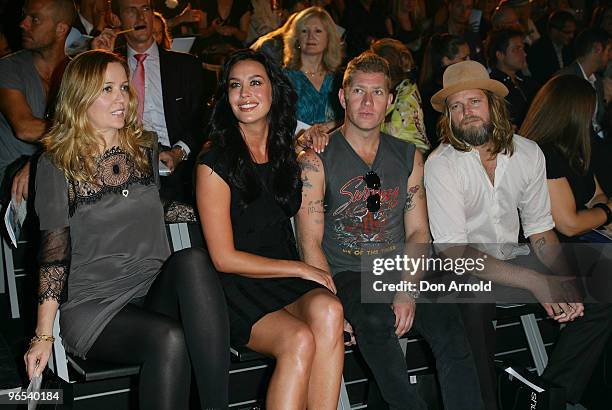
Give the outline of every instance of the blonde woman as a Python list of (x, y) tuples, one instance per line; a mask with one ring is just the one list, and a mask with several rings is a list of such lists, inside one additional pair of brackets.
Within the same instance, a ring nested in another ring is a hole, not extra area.
[(324, 9), (317, 7), (310, 7), (300, 12), (293, 21), (284, 38), (284, 63), (285, 71), (298, 95), (297, 112), (297, 120), (310, 125), (316, 125), (324, 131), (328, 131), (335, 127), (343, 117), (343, 111), (339, 103), (338, 94), (340, 83), (336, 73), (342, 59), (342, 49), (339, 35), (334, 22), (328, 13)]
[(102, 51), (89, 51), (78, 56), (67, 66), (59, 92), (54, 126), (43, 141), (46, 150), (37, 166), (35, 207), (40, 220), (41, 243), (39, 303), (36, 333), (24, 358), (28, 376), (42, 372), (48, 362), (53, 342), (52, 329), (57, 310), (61, 310), (61, 334), (66, 350), (77, 356), (120, 363), (141, 365), (138, 394), (140, 409), (188, 409), (191, 369), (193, 364), (202, 408), (227, 408), (229, 334), (226, 304), (221, 286), (205, 252), (197, 249), (184, 250), (170, 257), (158, 187), (156, 141), (138, 126), (136, 95), (129, 85), (127, 64), (116, 55)]

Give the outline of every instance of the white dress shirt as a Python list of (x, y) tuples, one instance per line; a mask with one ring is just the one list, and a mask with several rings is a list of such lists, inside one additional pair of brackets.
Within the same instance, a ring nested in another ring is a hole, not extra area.
[[(169, 147), (171, 146), (168, 134), (165, 118), (160, 67), (159, 51), (157, 45), (155, 42), (143, 53), (148, 55), (144, 61), (145, 81), (145, 91), (143, 119), (143, 128), (157, 133), (159, 143), (164, 146)], [(127, 51), (127, 58), (130, 71), (130, 76), (133, 77), (137, 62), (135, 56), (136, 52), (128, 44)], [(187, 155), (190, 151), (188, 145), (182, 141), (179, 141), (172, 146), (180, 146)]]
[(489, 179), (476, 149), (466, 152), (458, 151), (448, 144), (442, 144), (430, 155), (425, 164), (425, 181), (430, 228), (435, 244), (470, 244), (498, 259), (505, 260), (530, 253), (525, 245), (518, 245), (519, 223), (519, 210), (525, 236), (541, 233), (554, 228), (546, 179), (545, 158), (537, 143), (514, 134), (513, 141), (515, 150), (513, 155), (498, 154), (493, 185)]

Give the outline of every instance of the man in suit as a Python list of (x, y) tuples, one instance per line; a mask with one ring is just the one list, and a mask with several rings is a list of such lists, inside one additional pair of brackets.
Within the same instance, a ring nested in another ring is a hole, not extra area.
[(565, 11), (558, 11), (550, 15), (548, 23), (548, 33), (532, 44), (528, 52), (528, 63), (529, 69), (534, 79), (542, 85), (559, 70), (570, 64), (573, 59), (571, 49), (571, 45), (576, 29), (576, 21), (573, 15)]
[[(153, 36), (153, 11), (150, 0), (111, 0), (111, 11), (118, 16), (121, 22), (121, 29), (140, 28), (125, 34), (126, 46), (124, 53), (130, 69), (130, 78), (139, 95), (143, 126), (147, 130), (156, 132), (161, 146), (160, 159), (169, 169), (172, 174), (161, 178), (161, 199), (191, 202), (191, 168), (186, 160), (195, 156), (199, 150), (200, 140), (202, 136), (203, 76), (201, 64), (196, 57), (188, 54), (169, 51), (157, 46)], [(116, 36), (112, 30), (106, 29), (92, 41), (92, 48), (113, 49)]]
[(586, 29), (579, 34), (576, 38), (574, 47), (576, 60), (569, 65), (558, 72), (557, 75), (575, 75), (588, 81), (596, 91), (597, 101), (596, 115), (593, 119), (593, 130), (603, 138), (603, 125), (605, 121), (605, 112), (606, 108), (604, 98), (604, 89), (602, 77), (597, 73), (606, 68), (608, 62), (610, 49), (610, 35), (605, 31), (598, 29)]
[(486, 44), (487, 58), (490, 70), (490, 77), (502, 83), (508, 88), (509, 92), (505, 98), (510, 116), (510, 120), (515, 129), (519, 129), (530, 105), (538, 89), (538, 84), (529, 76), (525, 76), (522, 71), (527, 66), (524, 40), (525, 36), (523, 32), (516, 29), (507, 28), (491, 31), (488, 36)]

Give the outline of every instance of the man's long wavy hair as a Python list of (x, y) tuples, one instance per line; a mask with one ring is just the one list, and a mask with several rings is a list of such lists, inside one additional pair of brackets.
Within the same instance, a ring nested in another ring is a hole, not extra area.
[(526, 116), (520, 131), (522, 136), (534, 140), (540, 145), (550, 144), (556, 148), (562, 156), (566, 158), (574, 171), (584, 175), (589, 168), (591, 153), (591, 123), (596, 104), (596, 97), (594, 89), (587, 81), (580, 77), (572, 75), (562, 75), (549, 80), (539, 91), (535, 97)]
[(232, 110), (229, 100), (229, 76), (234, 65), (242, 61), (252, 60), (261, 64), (268, 75), (272, 88), (272, 102), (267, 116), (268, 124), (267, 146), (268, 158), (274, 177), (271, 189), (276, 201), (283, 209), (287, 215), (293, 215), (297, 210), (294, 203), (291, 199), (301, 192), (302, 184), (297, 157), (294, 147), (294, 134), (297, 123), (296, 114), (297, 96), (289, 80), (283, 73), (280, 68), (263, 53), (245, 49), (232, 54), (224, 64), (216, 97), (216, 103), (211, 119), (210, 137), (211, 141), (203, 150), (217, 148), (220, 154), (219, 160), (229, 172), (230, 181), (240, 193), (240, 204), (246, 206), (258, 197), (262, 188), (260, 178), (255, 169), (249, 148), (244, 139), (237, 119)]
[[(96, 161), (105, 147), (105, 142), (101, 134), (94, 129), (88, 120), (87, 111), (103, 91), (106, 71), (110, 63), (120, 63), (128, 76), (129, 71), (126, 63), (121, 57), (109, 52), (98, 50), (92, 50), (79, 55), (70, 62), (66, 68), (58, 94), (53, 126), (42, 141), (51, 161), (64, 172), (68, 180), (95, 182)], [(148, 157), (140, 147), (152, 147), (153, 141), (150, 135), (144, 132), (138, 123), (137, 110), (137, 96), (130, 85), (128, 103), (125, 109), (125, 125), (119, 132), (120, 147), (134, 160), (138, 170), (144, 173), (150, 173), (150, 166)]]
[(309, 19), (313, 17), (318, 17), (321, 21), (327, 33), (328, 43), (323, 55), (323, 62), (325, 69), (331, 72), (336, 72), (342, 61), (342, 49), (341, 40), (337, 30), (336, 25), (328, 12), (319, 7), (309, 7), (298, 14), (293, 21), (291, 25), (284, 35), (284, 66), (289, 69), (298, 70), (301, 68), (301, 51), (299, 47), (299, 36), (304, 26)]
[[(483, 90), (488, 100), (491, 129), (491, 133), (489, 141), (492, 143), (491, 156), (500, 153), (511, 156), (514, 152), (513, 137), (513, 129), (510, 122), (505, 100), (493, 93), (487, 90)], [(446, 143), (451, 145), (456, 149), (460, 151), (466, 152), (471, 150), (471, 146), (458, 138), (454, 135), (451, 122), (451, 114), (447, 104), (444, 112), (441, 116), (437, 124), (437, 130), (441, 143)]]

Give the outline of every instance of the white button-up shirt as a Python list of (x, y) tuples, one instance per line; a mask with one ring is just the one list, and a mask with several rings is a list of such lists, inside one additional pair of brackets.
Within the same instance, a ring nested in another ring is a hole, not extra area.
[[(154, 41), (153, 44), (143, 53), (148, 55), (144, 61), (145, 79), (145, 92), (143, 118), (143, 128), (157, 133), (159, 143), (167, 147), (171, 146), (168, 134), (165, 118), (160, 67), (159, 51), (157, 45)], [(133, 77), (137, 62), (134, 55), (138, 53), (128, 46), (127, 49), (127, 57), (131, 78)], [(186, 143), (179, 141), (174, 146), (181, 146), (188, 155), (190, 151)]]
[(493, 185), (489, 179), (476, 149), (466, 152), (458, 151), (448, 144), (442, 144), (430, 155), (425, 164), (425, 182), (430, 228), (435, 244), (471, 244), (494, 257), (505, 260), (530, 253), (526, 245), (518, 245), (519, 223), (519, 210), (525, 237), (544, 232), (554, 228), (546, 179), (545, 158), (537, 143), (514, 134), (513, 141), (515, 150), (513, 155), (498, 154)]

